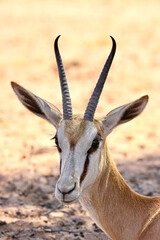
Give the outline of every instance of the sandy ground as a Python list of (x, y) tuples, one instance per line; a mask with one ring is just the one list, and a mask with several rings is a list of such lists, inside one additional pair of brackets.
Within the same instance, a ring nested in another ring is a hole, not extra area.
[(150, 1), (138, 0), (130, 1), (113, 1), (55, 0), (24, 0), (6, 1), (0, 0), (0, 113), (0, 203), (0, 239), (18, 239), (22, 240), (41, 239), (104, 240), (108, 239), (104, 234), (90, 219), (78, 202), (68, 207), (61, 204), (54, 198), (54, 190), (59, 171), (59, 157), (53, 143), (50, 139), (55, 133), (55, 129), (29, 112), (19, 103), (10, 86), (10, 81), (15, 81), (36, 94), (51, 102), (61, 109), (61, 97), (56, 65), (53, 49), (53, 41), (57, 35), (62, 34), (59, 44), (68, 79), (74, 109), (74, 113), (83, 113), (91, 93), (94, 87), (111, 46), (110, 34), (117, 40), (117, 52), (97, 110), (97, 116), (102, 116), (112, 109), (136, 99), (143, 95), (148, 94), (150, 98), (149, 104), (141, 116), (131, 122), (119, 127), (108, 137), (109, 147), (120, 171), (128, 183), (136, 191), (147, 196), (160, 195), (160, 113), (159, 109), (160, 103), (160, 51), (160, 2), (154, 0)]

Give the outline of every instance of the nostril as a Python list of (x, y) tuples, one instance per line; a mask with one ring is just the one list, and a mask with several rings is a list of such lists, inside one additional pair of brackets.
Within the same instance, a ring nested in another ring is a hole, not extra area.
[(58, 187), (59, 192), (64, 195), (66, 194), (70, 194), (71, 192), (75, 190), (76, 186), (76, 183), (75, 183), (73, 188), (72, 188), (68, 190), (69, 189), (63, 190), (62, 190)]

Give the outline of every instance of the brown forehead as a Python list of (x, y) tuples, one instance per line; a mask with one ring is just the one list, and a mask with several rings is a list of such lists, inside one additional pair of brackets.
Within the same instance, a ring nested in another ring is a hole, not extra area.
[[(70, 146), (73, 147), (74, 147), (79, 139), (84, 135), (87, 125), (87, 121), (83, 120), (82, 117), (78, 116), (74, 116), (72, 120), (66, 120), (65, 123), (65, 128), (64, 133), (66, 137), (67, 137), (70, 142)], [(100, 135), (103, 135), (104, 132), (102, 124), (97, 120), (93, 120), (93, 123), (97, 130)]]

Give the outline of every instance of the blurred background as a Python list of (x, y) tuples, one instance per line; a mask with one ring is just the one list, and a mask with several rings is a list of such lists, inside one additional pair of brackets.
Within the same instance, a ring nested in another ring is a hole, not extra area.
[[(102, 116), (114, 108), (134, 100), (146, 94), (150, 97), (149, 103), (141, 116), (117, 129), (108, 138), (113, 157), (127, 180), (133, 188), (141, 193), (155, 195), (159, 193), (158, 183), (160, 175), (160, 129), (159, 125), (160, 119), (160, 93), (160, 0), (142, 0), (115, 1), (107, 0), (92, 1), (82, 0), (33, 0), (0, 0), (0, 137), (0, 165), (1, 192), (5, 200), (1, 199), (2, 207), (0, 217), (5, 222), (12, 224), (20, 220), (14, 211), (8, 215), (4, 213), (12, 205), (21, 212), (19, 200), (20, 198), (23, 206), (28, 202), (32, 206), (38, 206), (40, 211), (47, 210), (40, 207), (37, 196), (33, 194), (33, 189), (37, 189), (37, 185), (44, 190), (44, 195), (48, 194), (48, 201), (52, 202), (55, 182), (59, 172), (59, 157), (52, 141), (49, 139), (55, 135), (55, 129), (42, 120), (33, 115), (19, 103), (10, 86), (10, 81), (14, 81), (41, 97), (49, 101), (61, 109), (61, 95), (57, 70), (53, 48), (54, 40), (60, 33), (59, 46), (67, 76), (72, 100), (74, 113), (83, 113), (112, 45), (110, 35), (114, 37), (117, 43), (117, 51), (96, 112), (97, 117)], [(64, 214), (56, 209), (52, 220), (64, 218)], [(135, 183), (134, 178), (141, 168), (141, 174), (147, 174), (143, 179), (138, 175), (140, 181)], [(27, 192), (24, 198), (19, 197), (23, 189)], [(51, 176), (52, 181), (47, 180), (46, 176)], [(9, 200), (8, 205), (4, 207), (5, 202)], [(9, 226), (6, 231), (11, 232)], [(44, 199), (39, 196), (40, 202)], [(58, 206), (57, 201), (54, 206)], [(28, 222), (33, 222), (31, 218)]]

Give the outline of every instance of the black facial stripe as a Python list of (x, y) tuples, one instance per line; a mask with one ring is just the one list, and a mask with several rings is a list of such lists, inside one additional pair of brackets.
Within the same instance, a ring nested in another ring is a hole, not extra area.
[(59, 145), (57, 145), (57, 148), (60, 153), (61, 151), (61, 147), (60, 149)]
[(80, 186), (82, 182), (86, 176), (88, 171), (89, 163), (89, 158), (90, 154), (94, 153), (98, 148), (100, 143), (102, 140), (101, 135), (98, 133), (96, 137), (94, 139), (90, 148), (87, 152), (87, 154), (85, 162), (83, 171), (80, 178)]
[(89, 154), (87, 154), (85, 162), (83, 171), (80, 178), (80, 186), (82, 182), (83, 181), (87, 174), (89, 163)]
[(62, 160), (60, 157), (60, 168), (59, 166), (60, 170), (60, 174), (61, 172)]

